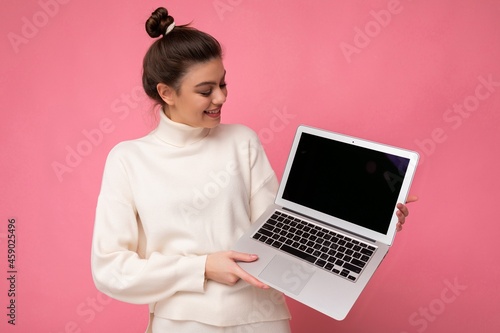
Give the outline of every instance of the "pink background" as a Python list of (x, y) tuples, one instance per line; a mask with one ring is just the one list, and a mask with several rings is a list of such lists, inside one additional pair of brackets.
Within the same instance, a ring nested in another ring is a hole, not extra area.
[[(147, 322), (147, 307), (122, 303), (101, 295), (94, 287), (90, 273), (89, 256), (94, 213), (104, 161), (109, 149), (120, 141), (144, 135), (154, 127), (155, 118), (140, 86), (142, 56), (152, 41), (142, 28), (147, 17), (158, 6), (167, 4), (179, 25), (193, 21), (194, 26), (212, 34), (224, 44), (229, 95), (223, 121), (245, 123), (259, 133), (277, 175), (281, 174), (295, 128), (302, 123), (417, 150), (422, 156), (412, 190), (421, 200), (410, 205), (411, 213), (404, 231), (397, 235), (394, 247), (347, 318), (340, 323), (289, 299), (293, 332), (498, 332), (500, 328), (498, 195), (500, 162), (498, 147), (500, 140), (500, 0), (426, 0), (318, 1), (210, 0), (140, 1), (2, 0), (0, 27), (1, 174), (0, 219), (0, 332), (142, 332)], [(16, 217), (17, 235), (16, 326), (8, 325), (7, 219)]]

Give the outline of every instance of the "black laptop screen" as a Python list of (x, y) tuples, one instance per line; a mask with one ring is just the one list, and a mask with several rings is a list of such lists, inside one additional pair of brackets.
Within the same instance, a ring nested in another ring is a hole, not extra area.
[(306, 133), (302, 133), (283, 193), (283, 198), (292, 202), (341, 219), (386, 235), (392, 217), (403, 179), (409, 164), (409, 159), (380, 152), (361, 147), (324, 138)]

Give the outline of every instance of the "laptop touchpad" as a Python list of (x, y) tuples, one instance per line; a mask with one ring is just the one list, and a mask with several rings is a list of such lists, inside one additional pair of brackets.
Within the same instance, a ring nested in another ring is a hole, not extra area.
[(305, 263), (299, 263), (288, 259), (280, 255), (276, 255), (259, 275), (263, 279), (283, 289), (284, 290), (297, 295), (299, 294), (315, 272), (315, 270), (312, 266)]

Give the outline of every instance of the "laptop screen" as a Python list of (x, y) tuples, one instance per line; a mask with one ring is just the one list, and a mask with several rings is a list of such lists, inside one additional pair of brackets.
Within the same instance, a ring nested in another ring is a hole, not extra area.
[(283, 192), (282, 197), (287, 200), (297, 204), (383, 234), (387, 233), (410, 160), (406, 158), (345, 143), (306, 133), (302, 133)]

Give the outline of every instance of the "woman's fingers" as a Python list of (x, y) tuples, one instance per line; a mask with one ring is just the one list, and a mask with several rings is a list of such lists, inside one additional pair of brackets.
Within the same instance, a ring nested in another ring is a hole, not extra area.
[(269, 287), (242, 269), (236, 262), (252, 262), (258, 259), (258, 256), (254, 254), (243, 253), (234, 251), (226, 251), (224, 252), (219, 252), (211, 254), (207, 257), (207, 260), (205, 272), (206, 278), (212, 280), (228, 285), (233, 285), (240, 279), (256, 287), (266, 289)]
[(263, 283), (256, 278), (245, 271), (235, 263), (239, 261), (242, 262), (252, 262), (258, 259), (258, 256), (254, 254), (243, 253), (234, 251), (230, 251), (230, 258), (235, 261), (234, 274), (238, 277), (248, 283), (256, 287), (266, 289), (270, 287)]

